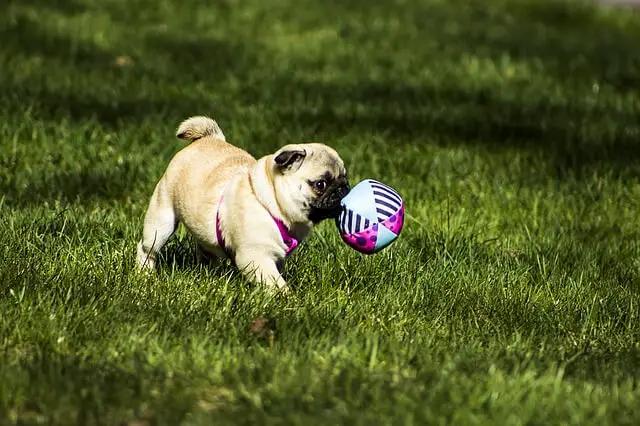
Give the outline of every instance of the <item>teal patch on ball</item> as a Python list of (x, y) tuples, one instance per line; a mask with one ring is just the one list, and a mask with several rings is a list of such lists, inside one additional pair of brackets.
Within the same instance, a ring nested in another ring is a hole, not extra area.
[(404, 223), (404, 201), (395, 190), (384, 184), (372, 179), (365, 179), (356, 185), (343, 199), (341, 203), (343, 209), (340, 215), (335, 221), (343, 241), (349, 246), (362, 253), (369, 254), (378, 252), (389, 245), (398, 238)]

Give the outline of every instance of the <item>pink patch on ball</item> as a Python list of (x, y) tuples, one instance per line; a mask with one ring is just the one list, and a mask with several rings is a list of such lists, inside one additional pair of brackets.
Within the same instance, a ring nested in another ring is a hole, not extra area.
[(404, 218), (404, 202), (401, 207), (397, 213), (380, 223), (388, 229), (393, 232), (397, 235), (399, 235), (401, 230), (403, 226)]
[(377, 238), (377, 232), (373, 229), (378, 227), (376, 223), (374, 226), (357, 233), (351, 234), (340, 234), (344, 242), (356, 250), (362, 253), (369, 254), (373, 253), (375, 249)]

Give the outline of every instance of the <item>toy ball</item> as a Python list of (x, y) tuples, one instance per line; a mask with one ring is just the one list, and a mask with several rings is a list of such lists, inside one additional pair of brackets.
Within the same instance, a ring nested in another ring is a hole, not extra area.
[(354, 186), (341, 202), (342, 210), (340, 216), (335, 220), (343, 241), (348, 245), (363, 254), (370, 254), (378, 252), (396, 240), (400, 234), (404, 221), (404, 202), (398, 193), (390, 187), (372, 179), (366, 179)]

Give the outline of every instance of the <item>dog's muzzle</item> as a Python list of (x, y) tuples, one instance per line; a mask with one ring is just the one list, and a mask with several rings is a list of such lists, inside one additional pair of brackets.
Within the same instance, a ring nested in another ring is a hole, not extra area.
[(334, 218), (338, 217), (342, 211), (341, 200), (349, 193), (350, 189), (347, 179), (334, 182), (320, 198), (316, 200), (311, 204), (311, 208), (309, 218), (312, 222), (317, 223), (325, 219)]

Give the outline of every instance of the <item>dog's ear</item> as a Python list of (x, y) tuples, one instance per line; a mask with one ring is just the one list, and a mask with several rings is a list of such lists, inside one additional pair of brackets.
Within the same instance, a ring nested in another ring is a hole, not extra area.
[(305, 150), (301, 149), (290, 149), (284, 148), (276, 153), (274, 157), (274, 162), (277, 169), (284, 173), (289, 172), (293, 172), (300, 168), (307, 154)]

